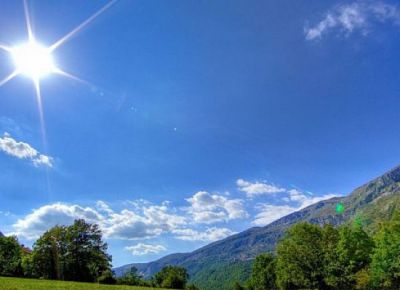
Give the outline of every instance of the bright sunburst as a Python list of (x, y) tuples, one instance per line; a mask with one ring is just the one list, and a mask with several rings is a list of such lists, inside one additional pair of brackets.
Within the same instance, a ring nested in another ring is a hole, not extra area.
[(22, 75), (31, 78), (34, 85), (41, 123), (43, 136), (44, 134), (44, 122), (41, 96), (40, 81), (41, 79), (50, 74), (56, 73), (75, 80), (82, 81), (82, 80), (75, 76), (62, 70), (62, 69), (56, 66), (53, 56), (53, 52), (59, 47), (69, 40), (73, 36), (84, 28), (98, 16), (114, 4), (118, 0), (112, 0), (74, 29), (51, 45), (47, 47), (41, 44), (34, 35), (31, 23), (28, 7), (27, 0), (23, 0), (26, 23), (28, 38), (26, 41), (19, 45), (12, 46), (0, 44), (0, 49), (8, 52), (15, 66), (15, 70), (0, 81), (0, 86), (5, 84), (17, 76)]
[(33, 40), (26, 43), (12, 48), (11, 53), (16, 69), (19, 73), (29, 77), (34, 80), (38, 80), (51, 73), (58, 72), (50, 49), (45, 47)]

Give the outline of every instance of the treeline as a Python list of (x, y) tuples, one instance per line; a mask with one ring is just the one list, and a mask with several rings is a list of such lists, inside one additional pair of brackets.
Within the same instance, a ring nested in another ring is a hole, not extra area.
[(0, 237), (0, 276), (21, 277), (86, 282), (96, 282), (104, 284), (115, 284), (132, 285), (176, 289), (198, 289), (193, 285), (187, 285), (189, 276), (185, 268), (170, 266), (165, 267), (150, 279), (146, 280), (133, 268), (121, 278), (116, 278), (111, 268), (111, 256), (107, 254), (107, 245), (102, 239), (102, 233), (97, 224), (90, 224), (81, 219), (76, 221), (70, 226), (55, 226), (44, 233), (34, 244), (32, 250), (20, 245), (16, 237)]
[(363, 228), (360, 222), (335, 228), (330, 225), (326, 225), (322, 227), (308, 223), (300, 223), (291, 227), (277, 246), (275, 255), (268, 253), (258, 256), (253, 265), (251, 276), (245, 285), (235, 284), (234, 289), (262, 290), (267, 289), (349, 289), (400, 289), (400, 218), (398, 214), (392, 221), (382, 223), (378, 231), (373, 235), (369, 235)]

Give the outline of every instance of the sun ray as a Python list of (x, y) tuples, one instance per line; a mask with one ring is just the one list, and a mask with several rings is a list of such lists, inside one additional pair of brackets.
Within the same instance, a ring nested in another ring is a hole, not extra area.
[(42, 136), (42, 140), (45, 151), (46, 151), (47, 148), (45, 124), (44, 117), (42, 101), (42, 97), (41, 93), (40, 82), (38, 78), (34, 78), (33, 81), (35, 89), (36, 97), (37, 104), (38, 108), (40, 123), (40, 127)]
[(7, 52), (11, 52), (12, 48), (3, 44), (0, 44), (0, 49), (7, 51)]
[(74, 29), (60, 39), (50, 46), (50, 51), (53, 51), (60, 46), (66, 42), (73, 36), (89, 24), (97, 17), (108, 9), (114, 4), (118, 1), (116, 0), (112, 0), (91, 16), (79, 25)]
[(69, 73), (57, 68), (54, 72), (55, 73), (68, 78), (79, 82), (86, 85), (90, 86), (94, 86), (91, 83), (76, 76), (70, 73)]
[(8, 75), (7, 77), (0, 81), (0, 87), (7, 83), (7, 82), (11, 80), (19, 74), (19, 72), (20, 71), (16, 70), (15, 71)]
[(24, 0), (23, 2), (24, 6), (24, 10), (26, 23), (28, 35), (29, 40), (31, 41), (35, 38), (34, 37), (32, 29), (31, 21), (29, 13), (28, 5), (27, 0)]

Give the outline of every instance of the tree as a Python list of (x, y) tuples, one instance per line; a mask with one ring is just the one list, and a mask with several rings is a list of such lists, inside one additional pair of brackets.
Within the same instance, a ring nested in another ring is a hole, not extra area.
[(102, 241), (102, 234), (98, 226), (99, 225), (86, 223), (83, 219), (75, 220), (73, 225), (67, 227), (66, 240), (67, 240), (66, 249), (67, 251), (65, 261), (66, 259), (66, 279), (70, 280), (92, 282), (96, 281), (99, 276), (105, 271), (110, 270), (111, 266), (110, 264), (111, 258), (106, 252), (107, 250), (107, 244)]
[(110, 270), (105, 270), (98, 279), (98, 282), (101, 284), (107, 284), (112, 285), (117, 283), (117, 279), (115, 277), (114, 273)]
[(299, 223), (289, 228), (285, 237), (277, 246), (277, 261), (276, 267), (277, 283), (280, 289), (325, 289), (326, 287), (324, 280), (323, 259), (323, 235), (322, 230), (319, 226), (306, 223)]
[(67, 232), (67, 227), (63, 226), (55, 226), (44, 233), (34, 244), (32, 254), (33, 270), (34, 276), (41, 277), (48, 279), (59, 279), (64, 280), (66, 272), (67, 238), (66, 240)]
[(322, 230), (322, 239), (323, 255), (324, 275), (324, 279), (327, 289), (336, 289), (337, 284), (338, 284), (337, 280), (341, 273), (338, 268), (338, 263), (339, 257), (337, 249), (340, 237), (339, 235), (339, 231), (330, 224), (325, 224)]
[(21, 264), (22, 256), (22, 251), (21, 246), (18, 242), (17, 238), (13, 236), (9, 237), (2, 236), (0, 239), (0, 276), (22, 276), (23, 273)]
[(272, 289), (277, 289), (276, 282), (276, 275), (275, 271), (276, 263), (275, 257), (269, 253), (265, 253), (267, 254), (262, 254), (256, 257), (253, 265), (252, 272), (250, 278), (247, 282), (247, 289), (258, 290), (269, 289), (274, 290)]
[(32, 278), (36, 277), (34, 269), (33, 255), (31, 253), (27, 253), (23, 255), (22, 258), (21, 264), (23, 272), (23, 276), (28, 278)]
[(376, 289), (400, 289), (400, 220), (397, 218), (390, 222), (383, 224), (375, 237), (375, 241), (376, 247), (372, 255), (372, 260), (370, 269), (372, 286)]
[(185, 268), (176, 266), (167, 266), (163, 268), (153, 277), (157, 286), (162, 288), (179, 289), (184, 289), (186, 285), (187, 281), (189, 277)]
[(138, 271), (136, 267), (131, 267), (129, 271), (122, 277), (118, 279), (118, 284), (125, 285), (137, 286), (143, 284), (143, 282), (141, 276), (138, 275), (137, 271)]
[(32, 258), (34, 266), (34, 272), (36, 276), (48, 279), (55, 279), (79, 281), (94, 282), (105, 272), (112, 269), (110, 264), (111, 258), (106, 252), (107, 248), (107, 244), (102, 241), (102, 235), (97, 225), (87, 223), (83, 220), (76, 220), (73, 225), (67, 227), (63, 226), (56, 226), (44, 233), (36, 242), (33, 247)]
[(371, 237), (363, 230), (362, 225), (358, 223), (354, 223), (353, 225), (348, 225), (342, 226), (339, 230), (339, 239), (337, 247), (337, 262), (335, 271), (337, 276), (334, 286), (338, 289), (355, 289), (357, 282), (357, 277), (361, 277), (361, 273), (359, 273), (367, 268), (371, 260), (371, 255), (374, 247), (374, 243)]

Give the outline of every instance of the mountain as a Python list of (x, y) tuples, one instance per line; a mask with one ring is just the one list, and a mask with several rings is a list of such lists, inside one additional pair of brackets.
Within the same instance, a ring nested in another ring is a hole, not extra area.
[(0, 237), (4, 237), (5, 236), (1, 233), (3, 232), (0, 232)]
[[(381, 220), (389, 219), (395, 210), (400, 209), (400, 166), (356, 189), (350, 195), (343, 197), (337, 197), (314, 204), (279, 219), (264, 227), (255, 227), (203, 247), (190, 253), (182, 253), (172, 254), (150, 263), (130, 264), (114, 269), (118, 277), (134, 266), (148, 278), (166, 265), (178, 265), (187, 268), (192, 281), (203, 289), (231, 289), (233, 281), (243, 281), (248, 277), (251, 267), (251, 261), (259, 254), (268, 251), (273, 251), (277, 243), (287, 228), (296, 223), (303, 221), (321, 225), (327, 222), (336, 226), (357, 219), (363, 222), (367, 229), (373, 231)], [(343, 204), (345, 209), (343, 213), (336, 213), (336, 206), (339, 202)]]

